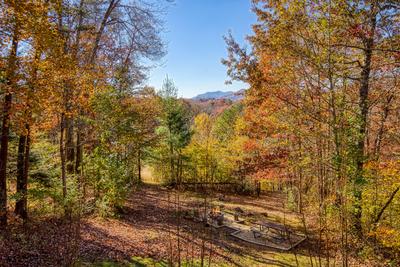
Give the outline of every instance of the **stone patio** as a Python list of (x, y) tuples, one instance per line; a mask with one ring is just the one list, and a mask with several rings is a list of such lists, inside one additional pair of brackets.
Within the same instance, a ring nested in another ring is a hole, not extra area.
[(281, 250), (288, 251), (295, 247), (305, 240), (306, 238), (305, 236), (297, 233), (292, 232), (288, 238), (283, 238), (277, 234), (271, 231), (267, 233), (263, 233), (261, 237), (255, 237), (251, 229), (250, 225), (246, 224), (245, 220), (240, 219), (239, 221), (236, 221), (233, 214), (229, 213), (223, 212), (224, 216), (224, 220), (222, 225), (218, 225), (215, 221), (208, 221), (209, 225), (218, 230), (222, 230), (223, 228), (227, 228), (231, 230), (230, 236), (252, 244)]

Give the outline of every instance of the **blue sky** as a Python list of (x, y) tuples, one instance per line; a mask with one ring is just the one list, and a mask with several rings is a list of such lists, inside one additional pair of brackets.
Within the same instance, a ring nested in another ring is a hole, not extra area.
[(165, 31), (162, 36), (167, 45), (168, 54), (149, 73), (148, 84), (159, 89), (166, 75), (173, 79), (179, 91), (179, 96), (192, 97), (201, 93), (220, 90), (225, 91), (235, 91), (246, 87), (246, 85), (236, 82), (231, 85), (226, 85), (225, 80), (227, 79), (225, 66), (221, 64), (221, 59), (226, 57), (226, 47), (223, 38), (231, 30), (236, 40), (243, 44), (245, 36), (251, 34), (251, 24), (256, 23), (256, 17), (251, 11), (251, 0), (176, 0), (169, 7), (165, 19)]

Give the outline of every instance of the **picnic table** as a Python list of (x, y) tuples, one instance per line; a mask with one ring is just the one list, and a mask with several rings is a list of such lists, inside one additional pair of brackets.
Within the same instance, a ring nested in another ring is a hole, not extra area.
[(218, 211), (212, 211), (208, 213), (208, 219), (210, 220), (211, 224), (215, 223), (220, 226), (221, 225), (223, 224), (224, 218), (224, 214), (222, 212)]
[(269, 232), (273, 231), (279, 235), (279, 240), (286, 240), (290, 238), (290, 234), (293, 232), (285, 226), (281, 224), (276, 223), (267, 221), (258, 221), (254, 223), (259, 227), (259, 230), (257, 229), (252, 228), (252, 233), (253, 231), (254, 238), (260, 237), (264, 235)]

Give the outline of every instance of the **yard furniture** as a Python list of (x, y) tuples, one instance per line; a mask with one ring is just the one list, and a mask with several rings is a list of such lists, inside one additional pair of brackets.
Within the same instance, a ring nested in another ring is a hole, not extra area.
[(240, 219), (239, 215), (240, 216), (243, 216), (244, 212), (240, 207), (237, 207), (233, 210), (235, 211), (234, 216), (234, 221), (238, 223), (244, 223), (244, 219)]
[(243, 209), (239, 208), (241, 207), (237, 207), (233, 210), (235, 210), (235, 212), (242, 214), (244, 213)]
[(207, 221), (207, 216), (204, 216), (204, 212), (203, 212), (199, 210), (195, 209), (194, 212), (194, 221), (199, 222), (205, 223), (206, 225)]
[(259, 238), (263, 236), (263, 234), (258, 228), (252, 227), (251, 228), (251, 232), (252, 232), (255, 239)]
[(224, 219), (224, 215), (221, 213), (220, 215), (216, 217), (216, 221), (218, 226), (222, 226), (223, 224)]
[(234, 215), (234, 222), (242, 224), (244, 223), (244, 219), (240, 219), (242, 218), (238, 217), (243, 215), (237, 212), (235, 212)]
[(268, 221), (259, 221), (254, 223), (259, 226), (259, 230), (261, 233), (274, 232), (277, 234), (278, 234), (278, 238), (274, 238), (278, 241), (282, 241), (290, 239), (290, 234), (293, 232), (285, 226), (280, 224)]
[(208, 214), (208, 218), (210, 219), (211, 223), (211, 224), (215, 223), (219, 226), (222, 226), (223, 224), (224, 218), (224, 214), (221, 212), (214, 209)]

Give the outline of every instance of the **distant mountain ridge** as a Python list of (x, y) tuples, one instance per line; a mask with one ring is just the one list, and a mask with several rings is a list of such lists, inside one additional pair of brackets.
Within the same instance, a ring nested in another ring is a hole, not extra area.
[(222, 99), (228, 99), (234, 101), (238, 101), (244, 98), (244, 95), (245, 89), (240, 90), (235, 92), (231, 91), (218, 91), (208, 92), (201, 94), (198, 95), (192, 98), (192, 100), (203, 100)]

